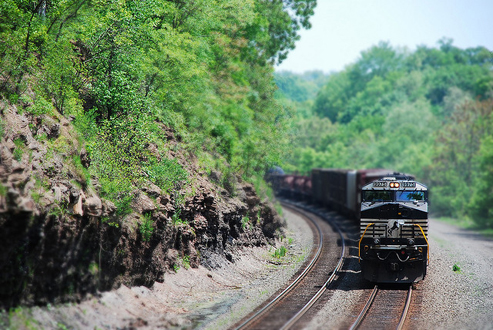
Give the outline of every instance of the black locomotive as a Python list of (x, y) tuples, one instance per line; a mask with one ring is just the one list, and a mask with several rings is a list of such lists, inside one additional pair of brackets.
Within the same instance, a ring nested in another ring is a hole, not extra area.
[(358, 243), (358, 253), (363, 277), (371, 282), (380, 283), (411, 283), (421, 281), (425, 276), (429, 260), (428, 227), (428, 191), (426, 186), (416, 181), (414, 177), (380, 169), (356, 170), (334, 169), (313, 169), (310, 176), (286, 175), (271, 175), (269, 179), (276, 193), (285, 197), (304, 200), (311, 203), (315, 203), (337, 211), (360, 222), (360, 239)]

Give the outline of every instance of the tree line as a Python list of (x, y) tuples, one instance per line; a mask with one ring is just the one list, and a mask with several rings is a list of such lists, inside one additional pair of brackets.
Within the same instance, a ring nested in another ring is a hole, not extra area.
[(318, 91), (315, 97), (308, 86), (313, 86), (308, 74), (298, 75), (287, 72), (276, 73), (276, 79), (282, 81), (278, 97), (284, 104), (297, 110), (298, 120), (290, 127), (294, 142), (294, 151), (285, 166), (287, 170), (307, 174), (311, 168), (322, 167), (347, 168), (386, 168), (414, 174), (429, 186), (431, 193), (431, 211), (437, 215), (459, 217), (469, 217), (481, 225), (492, 227), (493, 221), (493, 151), (493, 53), (484, 47), (461, 49), (454, 46), (452, 40), (442, 38), (436, 47), (419, 46), (415, 51), (393, 47), (388, 43), (382, 42), (363, 52), (357, 61), (347, 66), (344, 70), (326, 75), (327, 82)]

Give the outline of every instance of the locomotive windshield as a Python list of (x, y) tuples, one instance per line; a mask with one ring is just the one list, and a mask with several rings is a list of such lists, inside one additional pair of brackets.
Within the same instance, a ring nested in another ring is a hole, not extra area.
[(364, 202), (389, 202), (395, 201), (399, 202), (420, 201), (425, 201), (425, 191), (396, 191), (374, 190), (367, 190), (362, 192), (362, 198)]
[(396, 201), (420, 201), (425, 200), (425, 195), (423, 191), (397, 191), (396, 194)]
[(389, 201), (393, 201), (393, 191), (383, 191), (379, 190), (381, 191), (363, 191), (363, 201), (368, 202), (378, 202)]

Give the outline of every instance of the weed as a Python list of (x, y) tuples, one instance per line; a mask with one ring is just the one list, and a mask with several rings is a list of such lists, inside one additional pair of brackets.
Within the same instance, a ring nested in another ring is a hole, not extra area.
[(59, 218), (64, 215), (67, 214), (67, 210), (65, 205), (63, 204), (65, 203), (57, 203), (59, 204), (54, 204), (53, 207), (51, 207), (48, 213), (48, 216), (53, 216), (57, 218)]
[(90, 174), (88, 170), (83, 166), (79, 155), (73, 155), (72, 158), (73, 163), (75, 168), (75, 172), (76, 174), (84, 185), (86, 187), (90, 185)]
[(1, 118), (0, 121), (0, 141), (3, 137), (5, 132), (5, 125), (3, 120)]
[(151, 237), (154, 230), (153, 223), (151, 216), (151, 214), (145, 214), (142, 222), (139, 227), (140, 231), (145, 242), (149, 241)]
[(273, 256), (276, 258), (280, 258), (285, 256), (287, 252), (287, 249), (283, 246), (282, 246), (278, 249), (276, 249)]
[(461, 268), (457, 263), (455, 264), (454, 264), (452, 268), (454, 272), (461, 272)]
[(174, 225), (182, 224), (186, 224), (189, 223), (185, 220), (182, 220), (180, 216), (181, 215), (181, 211), (179, 208), (172, 216), (172, 221)]
[(57, 325), (57, 329), (62, 330), (68, 330), (69, 328), (64, 324), (60, 322), (58, 322)]
[(190, 267), (190, 256), (186, 255), (183, 258), (182, 262), (184, 267), (184, 268), (188, 270)]
[(42, 197), (48, 189), (48, 184), (41, 179), (37, 177), (35, 177), (35, 186), (31, 193), (31, 195), (35, 203), (39, 203)]
[(283, 212), (281, 204), (278, 202), (276, 202), (274, 206), (277, 213), (281, 216), (282, 216)]
[(98, 275), (99, 269), (98, 264), (94, 262), (93, 262), (91, 263), (90, 263), (89, 267), (89, 271), (94, 277), (97, 273)]
[(0, 196), (5, 197), (7, 193), (8, 188), (3, 185), (4, 184), (0, 184)]
[(21, 162), (24, 151), (23, 150), (24, 142), (22, 139), (18, 138), (14, 140), (15, 148), (13, 154), (14, 159)]
[(174, 265), (173, 263), (173, 269), (177, 274), (178, 270), (179, 272), (180, 266), (175, 263)]
[(39, 322), (32, 318), (28, 310), (21, 307), (19, 307), (10, 310), (8, 314), (8, 318), (9, 318), (8, 322), (10, 325), (10, 329), (27, 329), (32, 330), (39, 329)]
[(242, 226), (241, 224), (243, 230), (248, 229), (249, 229), (249, 222), (250, 220), (248, 216), (244, 216), (241, 221)]

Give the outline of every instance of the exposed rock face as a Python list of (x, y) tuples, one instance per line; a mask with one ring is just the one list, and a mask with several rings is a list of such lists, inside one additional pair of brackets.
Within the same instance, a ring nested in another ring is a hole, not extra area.
[[(186, 199), (180, 211), (175, 208), (173, 198), (151, 183), (134, 192), (132, 206), (134, 212), (124, 218), (117, 218), (115, 204), (98, 196), (98, 178), (91, 178), (91, 185), (67, 164), (70, 157), (78, 154), (84, 167), (89, 167), (91, 162), (87, 153), (78, 143), (70, 123), (66, 118), (30, 118), (18, 114), (15, 107), (3, 105), (2, 119), (5, 129), (0, 144), (0, 308), (8, 308), (19, 305), (28, 305), (81, 300), (88, 293), (116, 288), (122, 284), (151, 286), (155, 281), (163, 281), (167, 272), (178, 266), (196, 267), (200, 264), (210, 267), (218, 267), (234, 261), (239, 248), (267, 244), (283, 225), (281, 219), (269, 204), (260, 200), (251, 185), (237, 182), (232, 186), (233, 197), (227, 192), (199, 174), (191, 163), (186, 166), (196, 182), (195, 193)], [(37, 135), (41, 134), (51, 141), (65, 139), (68, 151), (64, 154), (48, 152), (46, 145)], [(150, 219), (152, 230), (145, 235), (140, 226)], [(168, 128), (165, 133), (170, 141), (175, 137)]]

